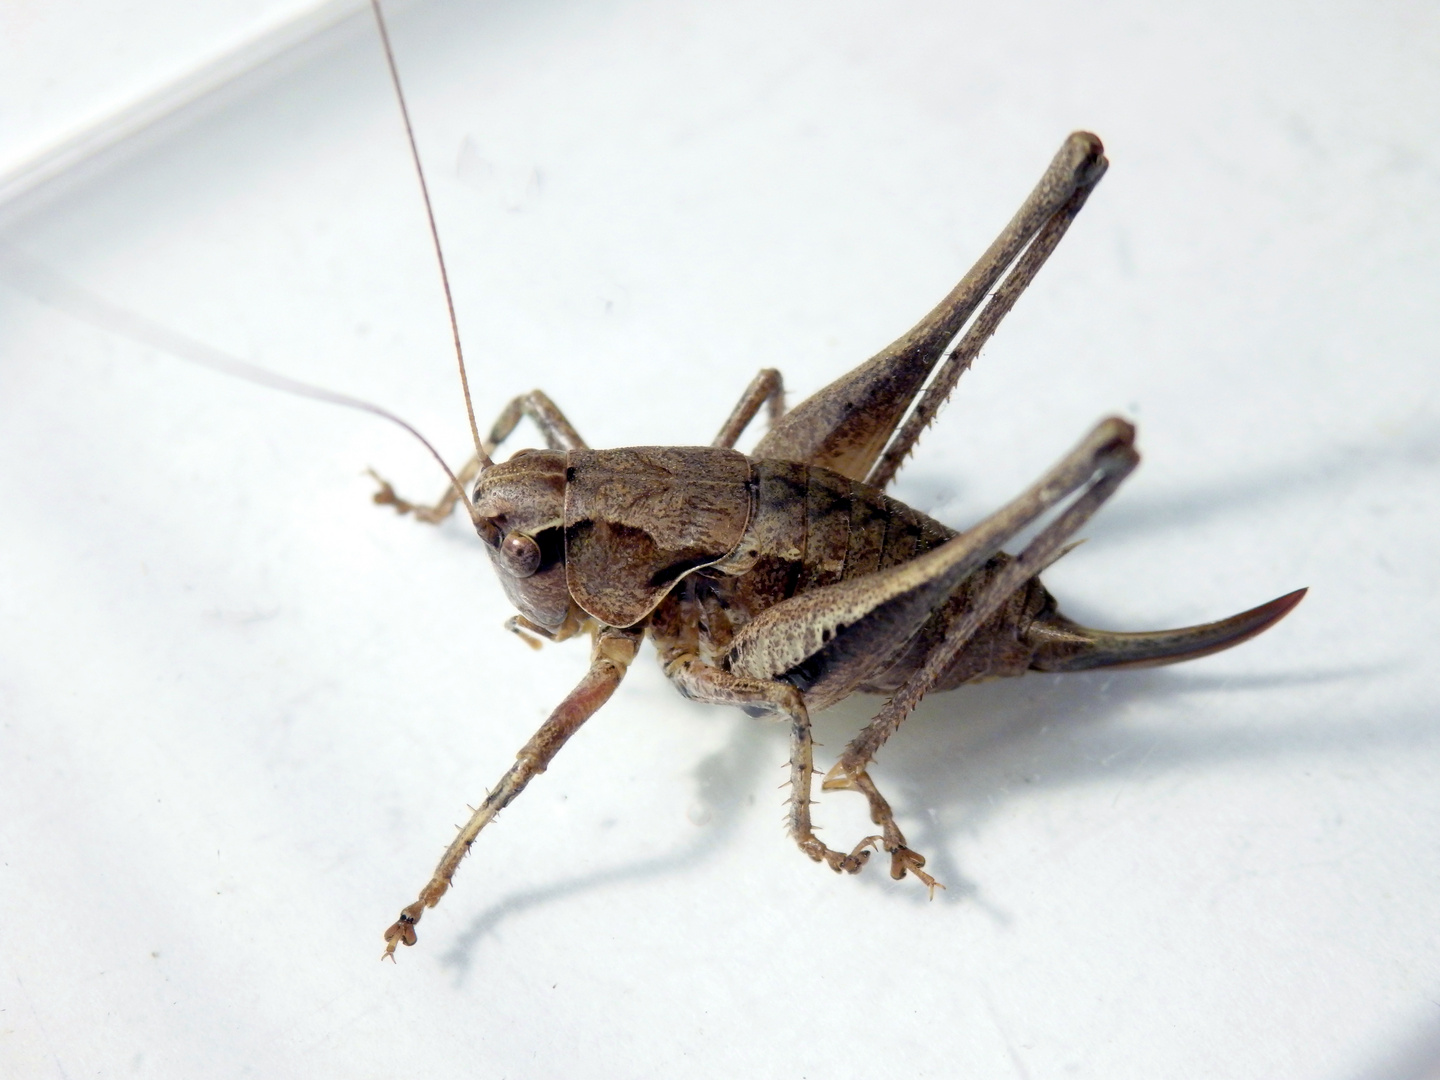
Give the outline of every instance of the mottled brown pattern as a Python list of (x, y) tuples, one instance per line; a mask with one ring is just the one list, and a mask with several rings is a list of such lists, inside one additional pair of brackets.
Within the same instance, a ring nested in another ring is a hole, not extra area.
[(851, 518), (851, 480), (824, 469), (811, 468), (807, 471), (805, 496), (806, 542), (797, 591), (804, 591), (835, 583), (845, 577)]
[[(699, 574), (692, 590), (725, 618), (706, 618), (700, 628), (698, 647), (709, 656), (724, 656), (735, 633), (759, 613), (791, 595), (907, 562), (957, 535), (956, 531), (868, 486), (823, 469), (788, 467), (784, 485), (762, 485), (753, 520), (757, 526), (772, 515), (787, 523), (790, 539), (798, 532), (795, 507), (805, 507), (803, 544), (789, 560), (770, 554), (756, 561), (753, 569), (737, 577), (722, 572), (723, 563)], [(1037, 644), (1024, 637), (1036, 613), (1055, 605), (1038, 581), (1023, 586), (985, 623), (944, 674), (937, 688), (949, 689), (975, 679), (1021, 674), (1030, 667)], [(865, 682), (850, 689), (876, 693), (892, 692), (909, 677), (954, 621), (1010, 558), (1002, 553), (966, 579), (907, 641), (891, 653)], [(779, 463), (755, 462), (756, 474), (766, 475)], [(797, 591), (789, 587), (797, 578), (802, 583)], [(836, 555), (842, 540), (847, 544), (843, 554)], [(803, 474), (805, 489), (797, 486)]]

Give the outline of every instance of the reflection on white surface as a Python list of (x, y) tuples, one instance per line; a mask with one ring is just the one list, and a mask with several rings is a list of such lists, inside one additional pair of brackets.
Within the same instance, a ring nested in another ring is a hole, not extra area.
[[(898, 496), (961, 526), (1016, 492), (1105, 412), (1136, 417), (1145, 464), (1046, 581), (1082, 622), (1135, 629), (1211, 619), (1306, 584), (1313, 592), (1285, 623), (1243, 648), (1173, 670), (1017, 679), (930, 698), (884, 751), (876, 773), (948, 891), (934, 901), (875, 867), (843, 881), (802, 859), (781, 831), (783, 731), (680, 699), (643, 655), (622, 690), (483, 839), (396, 968), (378, 965), (382, 930), (424, 881), (452, 826), (585, 668), (582, 644), (529, 652), (501, 629), (506, 602), (462, 522), (427, 531), (370, 506), (367, 464), (422, 495), (444, 484), (421, 450), (383, 424), (204, 373), (0, 287), (0, 635), (0, 896), (10, 933), (0, 967), (0, 1063), (17, 1075), (829, 1076), (1421, 1077), (1435, 1074), (1440, 737), (1428, 649), (1437, 638), (1436, 180), (1433, 15), (1405, 10), (1062, 8), (569, 4), (418, 5), (393, 28), (456, 285), (483, 423), (512, 393), (543, 385), (594, 445), (707, 441), (756, 368), (782, 367), (795, 401), (906, 328), (945, 292), (1015, 208), (1067, 130), (1088, 126), (1105, 137), (1112, 171), (902, 475)], [(116, 305), (246, 360), (394, 407), (459, 460), (467, 441), (423, 219), (377, 44), (356, 35), (10, 224), (1, 240)], [(859, 800), (826, 795), (815, 810), (832, 844), (867, 832)], [(832, 755), (872, 707), (854, 700), (818, 718)]]
[(0, 113), (6, 120), (0, 131), (0, 203), (56, 178), (100, 152), (135, 135), (201, 96), (218, 92), (239, 75), (329, 29), (361, 9), (358, 0), (210, 0), (203, 4), (156, 0), (117, 4), (84, 0), (29, 3), (16, 1), (0, 7)]

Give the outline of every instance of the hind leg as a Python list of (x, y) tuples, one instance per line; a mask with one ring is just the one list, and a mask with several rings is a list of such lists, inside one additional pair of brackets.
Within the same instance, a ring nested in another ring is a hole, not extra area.
[[(957, 286), (916, 326), (876, 356), (836, 380), (790, 410), (760, 441), (752, 455), (818, 465), (883, 488), (924, 428), (932, 420), (960, 376), (1037, 273), (1104, 173), (1106, 164), (1099, 138), (1079, 131), (1068, 138), (1018, 212)], [(948, 350), (949, 354), (903, 431), (895, 433), (929, 376)], [(949, 348), (968, 323), (972, 326), (953, 350)]]
[(939, 681), (964, 646), (1014, 593), (1068, 550), (1071, 537), (1111, 495), (1140, 460), (1133, 446), (1133, 427), (1114, 419), (1103, 422), (1070, 454), (1026, 492), (964, 536), (988, 532), (1008, 539), (1067, 499), (1069, 504), (1033, 538), (1020, 554), (1002, 566), (957, 617), (917, 669), (848, 746), (824, 780), (822, 789), (848, 789), (863, 792), (869, 801), (873, 820), (885, 830), (885, 843), (892, 856), (892, 875), (898, 878), (911, 871), (933, 890), (934, 880), (922, 871), (923, 859), (908, 849), (893, 819), (893, 813), (868, 776), (866, 768), (881, 747), (924, 696)]

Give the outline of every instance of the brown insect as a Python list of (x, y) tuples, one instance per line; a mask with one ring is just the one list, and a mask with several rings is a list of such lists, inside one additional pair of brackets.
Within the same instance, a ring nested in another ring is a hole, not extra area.
[[(1108, 167), (1100, 140), (1090, 133), (1071, 134), (1019, 211), (960, 283), (918, 325), (885, 350), (786, 413), (780, 372), (761, 370), (709, 446), (591, 449), (548, 397), (539, 389), (510, 401), (482, 444), (470, 412), (477, 453), (433, 507), (406, 502), (383, 479), (375, 500), (434, 524), (463, 501), (518, 615), (507, 626), (557, 643), (587, 633), (593, 642), (589, 672), (540, 727), (454, 840), (415, 902), (385, 931), (385, 956), (417, 941), (415, 923), (441, 899), (478, 833), (541, 772), (573, 733), (611, 697), (646, 636), (653, 641), (666, 674), (685, 697), (783, 720), (791, 731), (788, 830), (804, 854), (836, 871), (858, 872), (876, 847), (887, 851), (896, 880), (911, 873), (933, 891), (937, 884), (896, 823), (892, 809), (866, 771), (875, 754), (926, 693), (993, 677), (1173, 663), (1229, 648), (1269, 628), (1301, 601), (1303, 589), (1215, 623), (1152, 633), (1121, 633), (1084, 628), (1064, 617), (1037, 575), (1071, 547), (1071, 538), (1139, 462), (1131, 424), (1106, 418), (1030, 489), (971, 529), (959, 533), (883, 493), (896, 471), (981, 348), (1057, 244)], [(879, 832), (847, 850), (829, 848), (815, 834), (811, 819), (813, 762), (810, 715), (859, 691), (890, 697), (825, 775), (821, 788), (862, 793)], [(536, 423), (548, 445), (497, 463), (490, 457), (524, 416)], [(770, 428), (748, 457), (733, 446), (762, 408), (768, 408)], [(1052, 516), (1016, 556), (1002, 546), (1045, 516)]]

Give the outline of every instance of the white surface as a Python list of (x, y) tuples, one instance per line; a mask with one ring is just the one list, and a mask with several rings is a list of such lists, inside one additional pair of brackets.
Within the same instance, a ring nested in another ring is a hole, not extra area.
[[(780, 365), (796, 400), (903, 331), (949, 287), (1022, 199), (1067, 130), (1088, 126), (1106, 138), (1112, 172), (903, 474), (898, 495), (958, 526), (999, 504), (1111, 410), (1137, 418), (1146, 463), (1047, 582), (1082, 621), (1138, 629), (1214, 618), (1306, 584), (1311, 596), (1277, 629), (1240, 649), (1173, 670), (1014, 680), (931, 698), (884, 751), (875, 774), (948, 890), (934, 901), (875, 867), (841, 880), (799, 856), (780, 828), (783, 732), (735, 712), (685, 703), (643, 655), (621, 692), (483, 839), (396, 968), (378, 963), (382, 930), (421, 885), (456, 822), (585, 667), (580, 643), (531, 653), (500, 629), (507, 605), (462, 522), (428, 531), (370, 507), (367, 463), (413, 492), (442, 489), (423, 452), (379, 422), (219, 378), (1, 289), (0, 898), (8, 931), (0, 968), (0, 1073), (9, 1076), (529, 1076), (1424, 1077), (1440, 1063), (1437, 639), (1437, 287), (1440, 99), (1436, 9), (1424, 5), (1024, 6), (614, 3), (417, 7), (394, 30), (455, 276), (483, 419), (517, 390), (545, 386), (594, 445), (707, 441), (757, 367)], [(4, 240), (113, 302), (242, 357), (397, 408), (459, 460), (467, 444), (421, 212), (374, 38), (321, 57), (10, 228)], [(859, 799), (826, 796), (816, 810), (833, 843), (863, 835)], [(856, 700), (820, 718), (831, 755), (876, 703)]]

